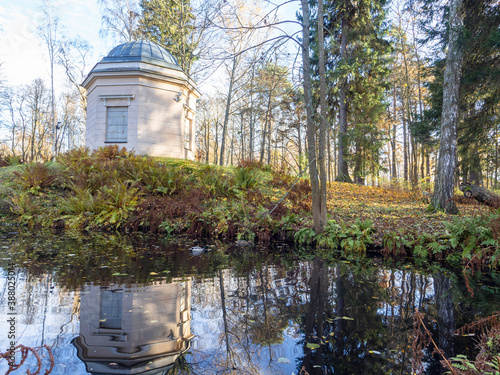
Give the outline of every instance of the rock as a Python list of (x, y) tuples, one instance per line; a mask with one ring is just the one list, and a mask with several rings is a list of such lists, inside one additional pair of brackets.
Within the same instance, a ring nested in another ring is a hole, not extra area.
[(235, 242), (236, 246), (241, 247), (249, 247), (253, 246), (253, 243), (250, 242), (245, 240), (238, 240)]
[(190, 248), (190, 251), (193, 256), (198, 256), (207, 251), (206, 250), (206, 249), (199, 246), (195, 246)]

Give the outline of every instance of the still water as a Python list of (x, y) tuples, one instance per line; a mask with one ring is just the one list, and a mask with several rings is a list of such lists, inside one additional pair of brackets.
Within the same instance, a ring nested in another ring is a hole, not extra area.
[[(35, 350), (16, 353), (16, 362), (26, 358), (23, 366), (10, 374), (26, 374), (28, 368), (32, 373), (69, 374), (393, 374), (411, 374), (413, 313), (416, 308), (425, 314), (425, 322), (442, 349), (449, 353), (475, 355), (473, 337), (455, 337), (451, 331), (480, 316), (486, 316), (499, 308), (499, 284), (491, 275), (469, 281), (475, 289), (473, 298), (466, 290), (462, 276), (439, 267), (424, 269), (405, 263), (384, 263), (377, 259), (326, 262), (297, 255), (289, 248), (274, 249), (273, 255), (263, 250), (236, 249), (220, 244), (207, 246), (208, 252), (194, 256), (189, 249), (196, 244), (105, 236), (83, 237), (79, 235), (29, 237), (12, 233), (0, 235), (0, 352), (6, 353), (12, 341)], [(440, 365), (429, 349), (424, 359), (428, 374), (440, 374)], [(0, 359), (0, 375), (9, 371), (8, 359)]]

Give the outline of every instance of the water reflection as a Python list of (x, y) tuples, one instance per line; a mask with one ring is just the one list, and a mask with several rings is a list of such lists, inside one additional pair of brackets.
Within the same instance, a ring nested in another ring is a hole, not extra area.
[[(318, 259), (302, 261), (286, 254), (274, 257), (257, 253), (243, 253), (234, 256), (215, 251), (193, 258), (188, 250), (169, 253), (159, 246), (153, 253), (126, 250), (116, 241), (116, 252), (111, 245), (93, 245), (94, 263), (84, 262), (72, 247), (70, 256), (59, 256), (57, 267), (53, 263), (14, 261), (25, 265), (17, 270), (16, 295), (18, 299), (18, 343), (34, 347), (46, 344), (52, 349), (55, 364), (51, 374), (169, 374), (220, 374), (299, 374), (303, 368), (310, 374), (411, 374), (413, 314), (415, 307), (425, 314), (425, 323), (447, 355), (466, 352), (466, 347), (474, 347), (471, 337), (457, 339), (451, 333), (457, 327), (499, 309), (498, 282), (482, 278), (473, 298), (467, 293), (461, 276), (442, 269), (433, 272), (408, 265), (383, 265), (381, 261), (367, 259), (357, 262), (340, 261), (328, 264)], [(6, 292), (6, 271), (0, 272), (0, 342), (4, 351), (5, 337), (1, 335), (7, 327)], [(426, 352), (426, 374), (439, 374), (442, 370), (431, 349)], [(23, 369), (11, 374), (25, 374), (27, 366), (34, 373), (36, 360), (30, 358)], [(0, 373), (6, 373), (6, 364), (0, 360)], [(49, 365), (49, 358), (44, 354), (45, 370)], [(23, 254), (24, 249), (16, 249), (16, 254)]]
[(93, 374), (150, 374), (163, 373), (174, 365), (177, 358), (189, 348), (189, 342), (193, 337), (190, 326), (191, 316), (191, 279), (187, 279), (166, 283), (160, 281), (152, 285), (143, 286), (137, 285), (116, 285), (108, 286), (86, 285), (81, 293), (80, 316), (80, 334), (73, 342), (78, 351), (78, 356), (85, 364), (87, 371)]

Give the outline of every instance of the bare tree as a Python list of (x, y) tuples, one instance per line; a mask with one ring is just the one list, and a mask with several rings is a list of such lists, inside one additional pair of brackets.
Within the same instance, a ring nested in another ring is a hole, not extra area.
[(21, 111), (27, 114), (29, 134), (28, 144), (29, 146), (28, 154), (31, 161), (40, 160), (49, 160), (53, 151), (51, 143), (47, 141), (50, 136), (50, 131), (52, 118), (51, 113), (52, 109), (51, 96), (44, 83), (41, 79), (35, 79), (31, 84), (25, 87), (24, 95), (26, 95), (24, 103), (26, 103), (26, 108), (20, 108)]
[(60, 40), (59, 37), (60, 28), (59, 18), (57, 14), (56, 4), (54, 0), (42, 0), (42, 21), (38, 28), (39, 35), (44, 42), (48, 52), (50, 68), (50, 83), (51, 87), (50, 100), (51, 110), (50, 127), (52, 128), (53, 148), (53, 156), (55, 156), (58, 148), (57, 145), (57, 141), (56, 110), (54, 82), (54, 68), (58, 57)]
[(87, 41), (80, 39), (69, 40), (65, 39), (60, 45), (59, 49), (58, 64), (63, 67), (67, 78), (71, 86), (72, 90), (79, 98), (83, 111), (86, 112), (86, 90), (81, 86), (81, 82), (85, 79), (88, 65), (88, 59), (91, 53), (92, 48)]
[[(235, 85), (238, 84), (250, 69), (255, 60), (245, 64), (245, 58), (248, 54), (250, 50), (254, 50), (253, 56), (259, 56), (255, 51), (257, 45), (267, 39), (267, 29), (262, 34), (261, 29), (253, 27), (256, 18), (260, 19), (260, 10), (256, 4), (248, 4), (238, 0), (237, 2), (231, 3), (227, 2), (226, 6), (221, 6), (218, 19), (221, 29), (225, 32), (226, 45), (224, 46), (228, 71), (229, 79), (226, 97), (226, 107), (223, 121), (219, 164), (224, 165), (224, 157), (229, 120), (231, 112), (231, 106), (235, 100)], [(246, 14), (246, 18), (242, 18), (242, 14)]]
[(140, 8), (137, 0), (98, 0), (102, 7), (102, 14), (100, 35), (104, 38), (111, 34), (114, 40), (119, 43), (140, 39), (141, 33), (139, 25), (140, 17)]

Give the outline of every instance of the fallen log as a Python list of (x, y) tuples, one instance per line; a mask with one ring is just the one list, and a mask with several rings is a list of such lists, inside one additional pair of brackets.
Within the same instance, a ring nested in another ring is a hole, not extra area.
[(495, 209), (500, 208), (500, 196), (499, 196), (488, 190), (476, 185), (461, 183), (459, 189), (463, 192), (465, 196), (469, 198), (471, 197), (480, 202), (486, 205)]

